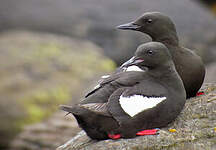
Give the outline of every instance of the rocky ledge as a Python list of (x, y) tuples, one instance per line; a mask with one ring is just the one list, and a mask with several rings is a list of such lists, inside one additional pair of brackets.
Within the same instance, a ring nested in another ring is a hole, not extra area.
[(177, 119), (171, 124), (167, 127), (161, 129), (158, 135), (142, 136), (131, 139), (110, 140), (98, 141), (93, 141), (87, 137), (84, 131), (82, 131), (66, 143), (63, 145), (58, 147), (57, 150), (111, 150), (121, 149), (128, 150), (145, 150), (143, 149), (154, 150), (162, 149), (177, 150), (187, 149), (194, 150), (204, 150), (202, 149), (211, 150), (216, 149), (216, 84), (205, 84), (202, 89), (206, 95), (199, 96), (192, 98), (187, 101), (183, 111)]

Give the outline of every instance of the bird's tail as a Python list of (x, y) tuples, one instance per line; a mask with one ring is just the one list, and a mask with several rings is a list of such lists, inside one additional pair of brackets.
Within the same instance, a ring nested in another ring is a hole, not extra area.
[(67, 112), (73, 113), (73, 108), (74, 107), (65, 105), (61, 105), (60, 104), (59, 109)]
[[(110, 119), (110, 117), (105, 116), (101, 116), (101, 115), (94, 112), (86, 108), (81, 107), (78, 105), (74, 106), (70, 106), (62, 105), (58, 108), (69, 113), (73, 114), (73, 115), (76, 119), (79, 125), (87, 134), (90, 138), (98, 140), (107, 139), (108, 137), (106, 133), (103, 128), (104, 125), (100, 123), (101, 122), (103, 122), (102, 120), (104, 119), (110, 121), (108, 120), (114, 121)], [(97, 121), (101, 121), (99, 122)], [(106, 122), (105, 124), (107, 124)]]
[(83, 109), (82, 108), (78, 106), (74, 106), (60, 105), (59, 109), (69, 113), (72, 113), (74, 115), (81, 115), (82, 113), (81, 109), (82, 111)]

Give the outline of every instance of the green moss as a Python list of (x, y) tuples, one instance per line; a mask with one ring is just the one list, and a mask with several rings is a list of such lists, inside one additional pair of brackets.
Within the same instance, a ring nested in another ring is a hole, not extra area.
[(116, 68), (116, 64), (112, 61), (108, 59), (104, 59), (106, 60), (102, 61), (101, 66), (104, 70), (108, 72), (108, 71), (112, 71)]
[(32, 123), (40, 121), (41, 119), (45, 117), (46, 113), (46, 111), (44, 111), (41, 107), (34, 104), (28, 104), (27, 112), (28, 114), (28, 118), (25, 118), (27, 119), (23, 122), (28, 123)]
[[(0, 43), (2, 51), (2, 55), (0, 55), (1, 64), (1, 68), (0, 72), (1, 76), (0, 80), (1, 82), (0, 86), (2, 101), (3, 102), (1, 106), (6, 109), (6, 110), (1, 119), (1, 128), (7, 136), (8, 134), (14, 136), (26, 125), (39, 122), (44, 119), (45, 119), (58, 109), (59, 104), (64, 104), (80, 91), (86, 81), (93, 79), (97, 75), (111, 71), (115, 68), (115, 64), (113, 62), (103, 55), (101, 48), (87, 41), (72, 39), (71, 38), (39, 33), (17, 32), (12, 31), (1, 35)], [(6, 108), (10, 106), (10, 110)], [(5, 138), (6, 136), (0, 136)]]
[(21, 100), (23, 104), (23, 106), (27, 114), (27, 115), (24, 119), (19, 122), (20, 126), (27, 124), (38, 122), (47, 117), (55, 111), (56, 111), (59, 105), (68, 101), (68, 99), (69, 101), (71, 96), (69, 91), (67, 88), (63, 87), (59, 87), (57, 88), (46, 90), (40, 90), (35, 92), (29, 96)]
[(53, 42), (49, 42), (51, 43), (44, 43), (37, 46), (35, 52), (34, 50), (33, 56), (34, 56), (41, 59), (46, 58), (51, 58), (59, 55), (63, 52), (61, 52), (62, 48), (60, 45)]
[[(27, 124), (35, 123), (40, 121), (47, 117), (57, 110), (58, 105), (66, 103), (71, 97), (71, 90), (73, 94), (73, 90), (70, 84), (80, 84), (80, 81), (91, 78), (95, 76), (95, 72), (101, 73), (102, 72), (108, 72), (113, 71), (116, 66), (115, 63), (101, 54), (94, 50), (88, 49), (81, 49), (83, 50), (76, 49), (76, 45), (71, 53), (71, 49), (57, 42), (42, 42), (34, 46), (30, 52), (30, 50), (25, 53), (26, 56), (20, 57), (25, 59), (27, 64), (33, 68), (34, 68), (33, 73), (36, 77), (46, 77), (50, 75), (49, 73), (55, 72), (50, 79), (46, 78), (49, 82), (64, 83), (65, 87), (58, 87), (54, 86), (54, 88), (47, 87), (46, 85), (42, 85), (41, 88), (36, 88), (40, 81), (34, 83), (35, 88), (29, 89), (24, 88), (25, 92), (29, 90), (32, 94), (25, 94), (21, 97), (19, 101), (23, 107), (26, 114), (24, 118), (17, 122), (18, 126), (22, 127)], [(88, 55), (83, 55), (84, 52)]]

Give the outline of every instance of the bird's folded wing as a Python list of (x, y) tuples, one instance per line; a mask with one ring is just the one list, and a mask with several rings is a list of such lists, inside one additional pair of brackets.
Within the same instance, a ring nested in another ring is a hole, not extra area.
[(139, 86), (135, 86), (133, 87), (123, 88), (118, 90), (113, 93), (108, 102), (108, 110), (116, 120), (121, 123), (129, 120), (134, 118), (141, 113), (145, 111), (156, 107), (161, 103), (166, 100), (166, 96), (163, 96), (161, 93), (163, 92), (159, 92), (155, 91), (155, 93), (151, 93), (154, 91), (149, 90), (146, 88)]
[(85, 95), (85, 99), (86, 98), (91, 95), (93, 94), (105, 85), (108, 84), (117, 79), (120, 77), (120, 74), (118, 73), (115, 74), (103, 76), (101, 78), (98, 82), (99, 84), (95, 86), (92, 90)]
[(85, 98), (89, 97), (89, 96), (94, 94), (95, 93), (100, 89), (104, 87), (105, 85), (110, 84), (114, 85), (115, 86), (132, 86), (138, 83), (135, 81), (137, 81), (143, 78), (144, 77), (143, 73), (131, 71), (132, 72), (118, 72), (105, 77), (100, 80), (98, 85), (91, 91), (85, 95)]
[(160, 103), (165, 100), (166, 100), (166, 97), (149, 97), (145, 95), (136, 95), (136, 94), (131, 96), (125, 97), (122, 94), (120, 97), (118, 103), (119, 101), (120, 106), (126, 114), (127, 114), (131, 117), (133, 117), (138, 114), (144, 111), (155, 107)]

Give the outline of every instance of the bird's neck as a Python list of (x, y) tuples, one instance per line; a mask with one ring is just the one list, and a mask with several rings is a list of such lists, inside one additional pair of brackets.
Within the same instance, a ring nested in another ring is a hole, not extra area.
[(163, 36), (154, 36), (152, 37), (152, 41), (155, 41), (160, 42), (164, 44), (169, 48), (169, 46), (178, 46), (179, 44), (179, 42), (178, 37), (176, 32), (170, 32), (166, 34), (163, 34)]
[(159, 67), (156, 69), (157, 68), (148, 71), (149, 74), (156, 80), (164, 86), (169, 88), (170, 87), (174, 87), (172, 88), (178, 91), (181, 92), (185, 95), (186, 95), (184, 90), (182, 90), (184, 87), (183, 83), (181, 79), (176, 70), (173, 62), (167, 62), (167, 64), (163, 64), (165, 65)]
[(176, 70), (174, 66), (173, 62), (167, 62), (167, 64), (165, 64), (154, 69), (150, 70), (149, 71), (149, 72), (151, 75), (152, 76), (159, 79), (160, 80), (164, 80), (166, 83), (167, 81), (165, 80), (169, 79), (170, 79), (170, 74), (171, 76), (174, 75), (175, 77), (176, 73)]
[[(167, 68), (165, 70), (161, 68), (160, 70), (152, 74), (153, 78), (155, 78), (155, 80), (156, 80), (164, 86), (167, 87), (172, 87), (176, 90), (180, 90), (181, 91), (182, 86), (183, 88), (183, 82), (182, 84), (180, 76), (177, 73), (175, 69), (176, 68), (172, 68), (175, 66)], [(158, 76), (157, 74), (158, 72)]]

